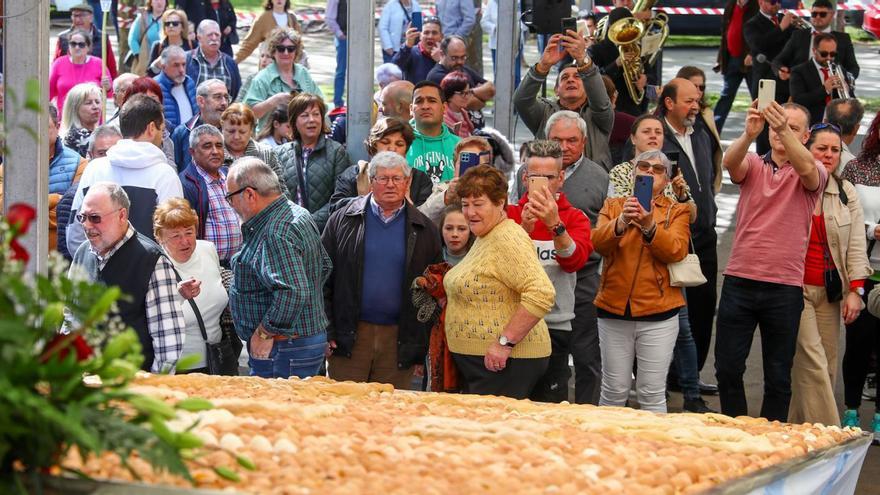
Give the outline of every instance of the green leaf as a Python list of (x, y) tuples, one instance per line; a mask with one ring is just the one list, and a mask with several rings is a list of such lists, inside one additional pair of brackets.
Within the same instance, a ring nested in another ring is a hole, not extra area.
[(87, 319), (92, 322), (101, 320), (109, 311), (113, 303), (119, 298), (121, 291), (119, 287), (114, 286), (106, 289), (99, 299), (93, 303), (89, 311)]
[(252, 471), (256, 471), (256, 466), (254, 462), (248, 458), (242, 455), (236, 456), (236, 461), (239, 465), (248, 470)]
[(179, 401), (175, 404), (175, 408), (187, 411), (194, 412), (213, 409), (214, 407), (210, 401), (201, 398), (191, 397)]
[(176, 445), (177, 443), (177, 435), (172, 432), (167, 426), (162, 419), (156, 416), (151, 416), (150, 423), (152, 430), (160, 439), (169, 444)]
[(220, 476), (226, 479), (234, 482), (238, 482), (241, 480), (240, 476), (236, 472), (229, 468), (222, 466), (218, 466), (213, 468), (215, 472)]
[(171, 419), (175, 417), (176, 413), (172, 407), (158, 399), (149, 396), (139, 395), (129, 399), (129, 402), (134, 408), (140, 412), (150, 416), (154, 415), (164, 419)]
[(105, 345), (101, 354), (104, 359), (108, 362), (120, 357), (133, 350), (134, 346), (138, 341), (138, 338), (136, 334), (133, 330), (128, 330), (112, 337), (109, 342)]
[(204, 443), (201, 438), (194, 434), (189, 432), (183, 432), (176, 434), (176, 439), (174, 443), (177, 448), (182, 449), (192, 449), (202, 447)]
[(196, 354), (192, 354), (181, 357), (178, 361), (175, 368), (179, 371), (186, 371), (191, 369), (203, 358)]
[(129, 361), (121, 359), (114, 359), (105, 365), (102, 369), (98, 371), (98, 375), (103, 379), (110, 380), (118, 378), (129, 379), (133, 378), (139, 369), (139, 367)]
[(55, 302), (53, 303), (48, 303), (45, 308), (42, 315), (42, 328), (48, 331), (57, 331), (62, 325), (64, 317), (64, 302)]
[(37, 112), (41, 111), (41, 95), (40, 82), (35, 78), (31, 78), (26, 81), (25, 91), (26, 90), (25, 108)]

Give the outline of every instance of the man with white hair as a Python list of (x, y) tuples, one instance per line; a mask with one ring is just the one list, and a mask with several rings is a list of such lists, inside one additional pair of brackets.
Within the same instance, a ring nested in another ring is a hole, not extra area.
[(307, 210), (287, 200), (283, 194), (278, 177), (267, 164), (256, 158), (246, 156), (233, 163), (226, 178), (228, 192), (224, 197), (241, 219), (242, 244), (238, 253), (231, 259), (235, 277), (229, 292), (230, 306), (238, 335), (248, 343), (250, 375), (268, 378), (309, 377), (317, 374), (324, 361), (327, 319), (322, 289), (331, 272), (331, 263), (322, 245), (317, 227)]
[(178, 167), (178, 171), (182, 171), (191, 163), (192, 159), (190, 152), (189, 139), (190, 134), (193, 129), (204, 124), (209, 124), (219, 129), (221, 125), (221, 116), (228, 106), (231, 100), (227, 87), (220, 79), (210, 79), (198, 84), (196, 90), (196, 104), (199, 110), (191, 119), (183, 121), (172, 131), (171, 138), (174, 144), (174, 161)]
[(129, 221), (130, 200), (123, 187), (111, 182), (95, 182), (89, 189), (74, 220), (85, 229), (87, 239), (76, 249), (70, 270), (71, 274), (85, 272), (90, 280), (101, 282), (109, 286), (118, 286), (127, 297), (117, 301), (118, 315), (126, 325), (134, 329), (138, 336), (144, 358), (141, 368), (154, 373), (172, 371), (182, 352), (185, 322), (173, 266), (156, 243), (136, 231)]
[(240, 90), (242, 82), (238, 67), (233, 58), (220, 50), (222, 37), (219, 24), (215, 20), (205, 19), (199, 24), (197, 30), (198, 47), (188, 52), (186, 59), (186, 73), (198, 85), (209, 79), (219, 79), (226, 85), (230, 98), (234, 101)]
[(322, 235), (322, 241), (333, 263), (333, 272), (325, 287), (326, 308), (330, 322), (328, 327), (329, 355), (328, 371), (332, 379), (344, 381), (391, 383), (397, 389), (410, 389), (414, 372), (419, 376), (424, 370), (423, 364), (427, 351), (429, 325), (419, 322), (408, 290), (414, 279), (422, 274), (428, 265), (441, 261), (441, 244), (438, 230), (431, 221), (406, 199), (413, 171), (402, 156), (393, 152), (382, 152), (375, 155), (369, 165), (370, 193), (357, 198), (331, 216)]
[(164, 106), (164, 114), (167, 127), (174, 129), (180, 124), (188, 121), (196, 114), (198, 109), (196, 101), (196, 83), (186, 74), (186, 53), (180, 46), (172, 45), (165, 48), (160, 55), (163, 67), (162, 71), (155, 79), (162, 89)]

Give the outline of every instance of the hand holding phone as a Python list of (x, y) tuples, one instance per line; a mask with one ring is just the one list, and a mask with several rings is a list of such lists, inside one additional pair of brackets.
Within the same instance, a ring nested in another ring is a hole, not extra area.
[(547, 177), (539, 176), (529, 177), (528, 191), (531, 193), (533, 191), (543, 191), (543, 188), (549, 188), (549, 181)]
[[(568, 31), (570, 30), (576, 33), (577, 31), (577, 19), (573, 17), (561, 18), (561, 34), (564, 36), (569, 36)], [(561, 38), (560, 40), (558, 48), (560, 52), (564, 52), (566, 50), (566, 46)]]
[(758, 98), (758, 110), (762, 111), (769, 106), (771, 102), (775, 101), (776, 89), (776, 81), (772, 79), (759, 79)]
[(478, 153), (470, 152), (461, 152), (459, 156), (459, 170), (458, 177), (463, 176), (466, 171), (471, 168), (480, 164), (480, 156)]
[(420, 32), (422, 28), (422, 12), (417, 10), (416, 12), (412, 12), (411, 17), (411, 23), (412, 27), (418, 29)]

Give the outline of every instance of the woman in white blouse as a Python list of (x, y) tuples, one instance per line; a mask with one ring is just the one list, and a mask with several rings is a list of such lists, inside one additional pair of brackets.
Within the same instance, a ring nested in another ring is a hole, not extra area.
[(201, 358), (187, 372), (198, 372), (207, 373), (205, 338), (192, 304), (182, 297), (193, 298), (204, 324), (204, 333), (210, 343), (220, 342), (222, 335), (220, 324), (220, 317), (228, 302), (228, 296), (221, 279), (219, 259), (215, 246), (211, 242), (196, 239), (198, 216), (185, 199), (179, 198), (171, 198), (158, 205), (153, 216), (153, 225), (155, 237), (172, 262), (183, 281), (178, 285), (182, 296), (176, 303), (181, 305), (184, 312), (186, 325), (182, 356), (197, 355)]

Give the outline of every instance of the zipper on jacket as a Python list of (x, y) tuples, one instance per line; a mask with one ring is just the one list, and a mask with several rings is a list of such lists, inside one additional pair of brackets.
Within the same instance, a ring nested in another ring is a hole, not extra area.
[(632, 295), (637, 278), (639, 271), (642, 254), (644, 250), (644, 243), (642, 243), (640, 247), (640, 251), (637, 260), (636, 270), (633, 278), (630, 290), (628, 295), (627, 302), (630, 306), (630, 310), (632, 313), (631, 303), (630, 305), (632, 299)]

